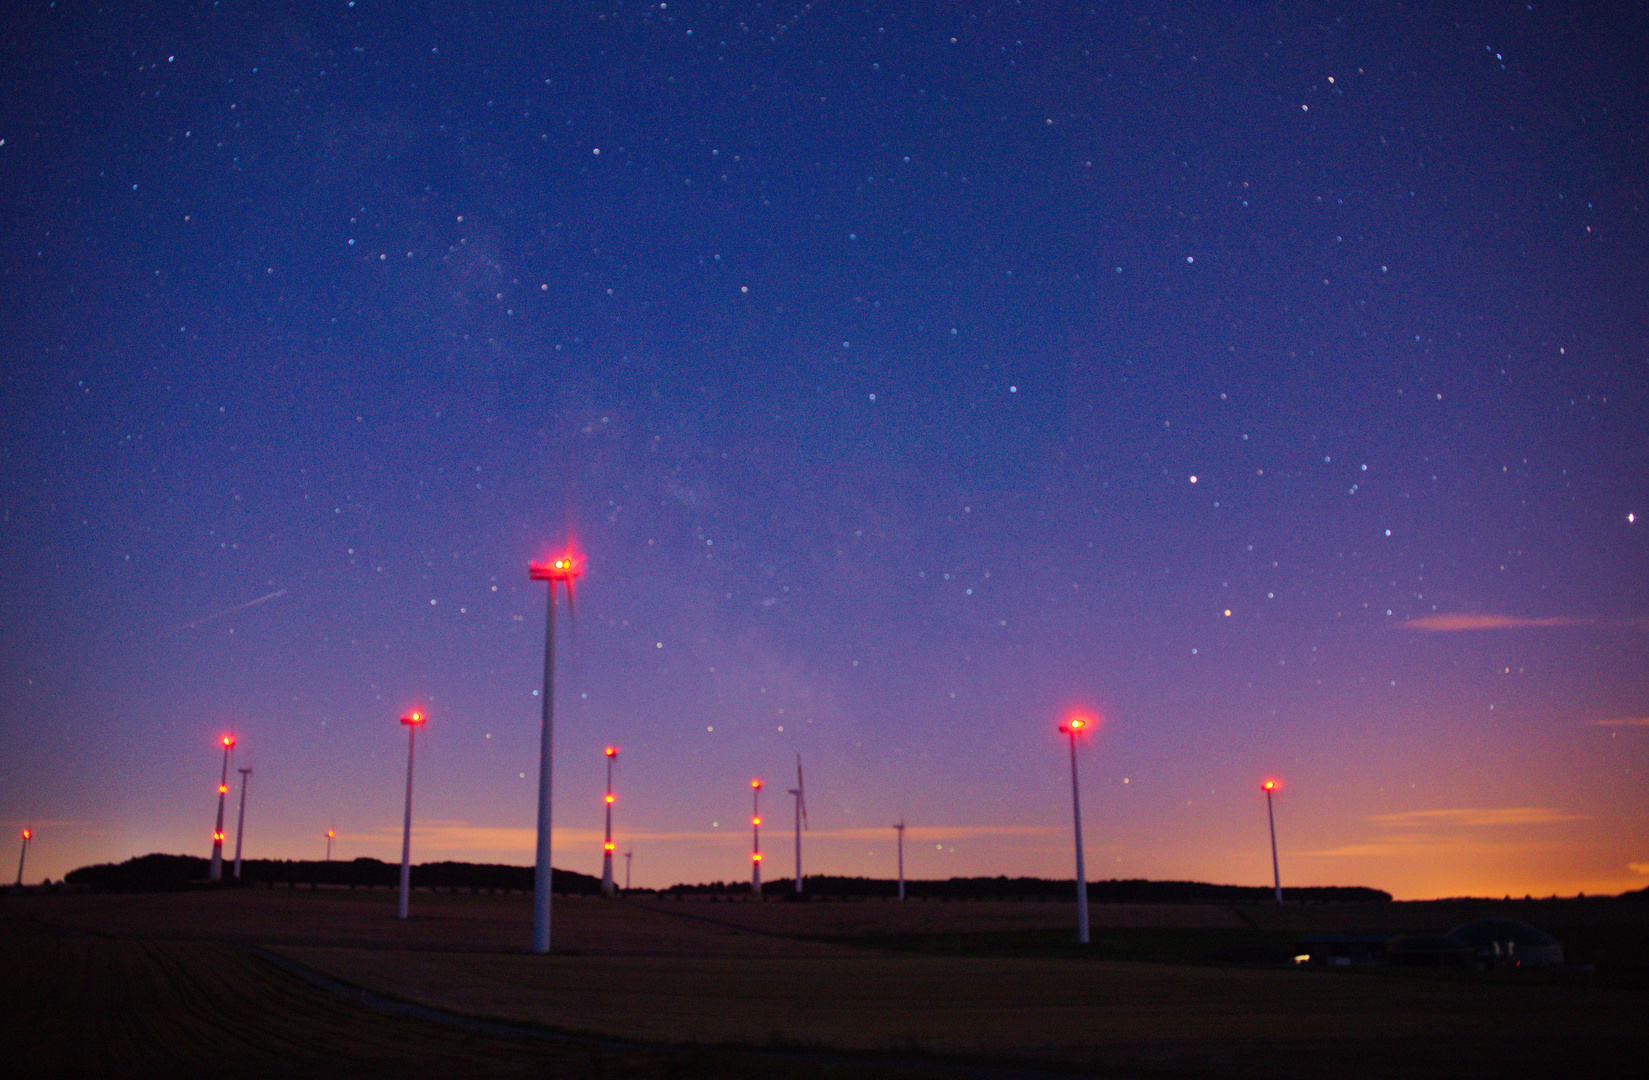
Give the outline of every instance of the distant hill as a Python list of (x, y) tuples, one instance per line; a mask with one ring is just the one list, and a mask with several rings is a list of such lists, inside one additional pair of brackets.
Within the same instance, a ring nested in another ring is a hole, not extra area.
[[(1223, 885), (1187, 881), (1113, 880), (1088, 882), (1090, 901), (1120, 903), (1264, 902), (1275, 898), (1271, 887)], [(981, 898), (1066, 900), (1074, 896), (1075, 880), (998, 876), (906, 881), (906, 896), (913, 898), (940, 899), (977, 899)], [(856, 877), (805, 876), (803, 895), (862, 898), (891, 897), (898, 893), (894, 880)], [(1284, 900), (1298, 902), (1390, 902), (1393, 897), (1386, 891), (1358, 886), (1283, 888)], [(664, 892), (686, 894), (748, 892), (747, 883), (716, 883), (672, 886)], [(794, 897), (793, 878), (763, 883), (763, 893), (777, 898)]]
[[(97, 891), (164, 891), (198, 887), (206, 882), (210, 860), (195, 856), (149, 854), (118, 864), (102, 864), (75, 869), (64, 876), (67, 884)], [(365, 857), (347, 861), (243, 860), (240, 884), (317, 885), (360, 887), (395, 887), (399, 881), (399, 865)], [(1088, 883), (1089, 900), (1102, 903), (1211, 903), (1264, 902), (1274, 898), (1272, 889), (1261, 886), (1220, 885), (1200, 882), (1117, 879)], [(1069, 900), (1074, 890), (1074, 880), (998, 876), (906, 881), (906, 896), (919, 899), (1024, 899)], [(448, 861), (413, 865), (410, 879), (414, 888), (525, 891), (533, 889), (533, 867)], [(896, 896), (897, 884), (892, 879), (808, 875), (804, 880), (804, 897), (878, 898)], [(1296, 902), (1390, 902), (1390, 893), (1367, 887), (1284, 888), (1284, 899)], [(553, 875), (555, 893), (598, 895), (601, 881), (594, 876), (557, 869)], [(747, 882), (717, 882), (702, 884), (678, 884), (661, 891), (674, 894), (722, 894), (749, 891)], [(792, 878), (764, 883), (763, 893), (778, 899), (795, 898)], [(225, 861), (226, 884), (233, 865)]]
[[(65, 883), (98, 891), (160, 891), (186, 889), (205, 883), (209, 872), (209, 859), (195, 856), (149, 854), (118, 864), (100, 864), (76, 869), (65, 875)], [(243, 860), (240, 884), (332, 885), (356, 887), (397, 886), (400, 866), (371, 858), (359, 858), (349, 861)], [(531, 891), (534, 881), (534, 868), (508, 865), (443, 862), (414, 865), (411, 869), (412, 887)], [(599, 894), (600, 880), (590, 875), (555, 869), (552, 878), (554, 892), (568, 894)], [(233, 864), (226, 861), (223, 871), (227, 882)]]

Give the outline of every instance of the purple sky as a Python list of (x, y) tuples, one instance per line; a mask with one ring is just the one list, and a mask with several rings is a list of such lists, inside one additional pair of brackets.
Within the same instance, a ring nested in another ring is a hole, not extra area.
[(1401, 897), (1613, 892), (1649, 885), (1649, 555), (1645, 97), (1649, 25), (1542, 5), (1162, 4), (601, 3), (188, 3), (150, 12), (34, 2), (6, 17), (0, 117), (0, 356), (0, 823), (35, 829), (27, 880), (154, 851), (208, 854), (223, 732), (251, 769), (246, 854), (278, 858), (359, 857), (398, 858), (407, 707), (430, 712), (418, 749), (414, 858), (531, 863), (545, 595), (526, 565), (575, 543), (588, 559), (574, 626), (562, 622), (556, 732), (556, 865), (599, 874), (604, 745), (619, 745), (617, 836), (640, 886), (748, 877), (749, 779), (764, 778), (764, 877), (789, 876), (795, 754), (808, 770), (808, 872), (892, 877), (895, 821), (906, 820), (909, 875), (1071, 875), (1069, 760), (1056, 724), (1077, 707), (1105, 717), (1080, 750), (1088, 875), (1270, 883), (1262, 779), (1274, 776), (1284, 884), (1375, 885)]

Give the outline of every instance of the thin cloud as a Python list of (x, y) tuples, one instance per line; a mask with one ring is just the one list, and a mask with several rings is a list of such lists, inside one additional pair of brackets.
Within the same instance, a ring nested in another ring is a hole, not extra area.
[(1594, 618), (1570, 617), (1525, 618), (1488, 614), (1441, 613), (1408, 620), (1401, 624), (1401, 628), (1422, 632), (1450, 632), (1509, 629), (1554, 628), (1596, 625), (1598, 620)]
[[(907, 842), (932, 842), (969, 840), (983, 837), (1044, 835), (1065, 832), (1057, 826), (930, 826), (924, 827), (908, 826), (905, 831)], [(741, 843), (749, 843), (749, 832), (736, 828), (685, 832), (627, 832), (623, 833), (625, 841), (725, 841), (731, 838)], [(860, 827), (841, 829), (808, 829), (803, 835), (810, 840), (837, 841), (895, 841), (894, 829), (890, 825), (882, 827)], [(793, 832), (791, 827), (781, 825), (763, 834), (791, 837)], [(597, 843), (601, 837), (593, 833)], [(558, 829), (557, 838), (563, 835)]]
[[(499, 853), (531, 852), (536, 846), (536, 827), (475, 826), (463, 821), (428, 821), (413, 823), (414, 849), (426, 851), (458, 850)], [(1064, 832), (1056, 826), (911, 826), (906, 829), (907, 842), (950, 842), (1000, 836), (1036, 836)], [(751, 838), (745, 828), (687, 831), (622, 831), (618, 838), (621, 843), (698, 842), (748, 844)], [(895, 831), (891, 827), (808, 830), (805, 835), (811, 841), (893, 841)], [(594, 829), (556, 827), (552, 840), (561, 849), (589, 846), (599, 848), (604, 834)], [(385, 826), (376, 832), (347, 838), (380, 843), (400, 838), (400, 827)], [(782, 827), (768, 835), (789, 840), (792, 830)]]
[(1554, 853), (1567, 850), (1571, 846), (1557, 841), (1495, 841), (1467, 840), (1454, 836), (1426, 835), (1404, 835), (1310, 851), (1303, 853), (1312, 857), (1368, 859), (1377, 858), (1413, 859), (1417, 856), (1431, 860), (1514, 855), (1530, 858), (1549, 857)]
[(1624, 717), (1596, 720), (1591, 722), (1593, 726), (1620, 727), (1649, 727), (1649, 716), (1642, 716), (1638, 717)]
[(1395, 829), (1445, 826), (1466, 827), (1544, 824), (1580, 820), (1585, 820), (1585, 816), (1545, 807), (1510, 807), (1506, 808), (1455, 808), (1419, 811), (1412, 811), (1370, 816), (1367, 820), (1381, 827)]
[(1649, 875), (1649, 863), (1641, 862), (1629, 862), (1627, 865), (1629, 870), (1640, 875)]

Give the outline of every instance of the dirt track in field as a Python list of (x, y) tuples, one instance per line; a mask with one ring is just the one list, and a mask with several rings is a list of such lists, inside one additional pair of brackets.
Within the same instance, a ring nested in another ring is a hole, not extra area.
[[(150, 896), (0, 898), (8, 992), (27, 1008), (7, 1008), (6, 1044), (32, 1039), (31, 1060), (42, 1067), (61, 1060), (81, 1067), (22, 1075), (140, 1075), (130, 1061), (232, 1062), (242, 1075), (333, 1075), (339, 1059), (362, 1076), (412, 1065), (414, 1075), (592, 1075), (593, 1051), (448, 1030), (366, 1010), (308, 986), (237, 948), (254, 943), (350, 984), (438, 1009), (643, 1044), (602, 1052), (605, 1075), (665, 1076), (679, 1070), (682, 1044), (768, 1046), (1009, 1061), (1124, 1075), (1310, 1078), (1322, 1077), (1631, 1075), (1645, 994), (1583, 985), (1502, 985), (1375, 973), (1225, 968), (1058, 959), (888, 955), (786, 936), (1040, 929), (1068, 925), (1072, 904), (615, 903), (581, 898), (557, 901), (554, 956), (524, 954), (531, 913), (525, 897), (415, 895), (412, 920), (394, 920), (392, 893), (245, 890)], [(1252, 922), (1255, 914), (1222, 908), (1125, 907), (1096, 908), (1096, 925), (1203, 928)], [(1289, 915), (1316, 930), (1323, 911)], [(724, 1060), (692, 1075), (729, 1075)], [(818, 1064), (833, 1076), (867, 1070)], [(18, 972), (41, 993), (17, 991)]]

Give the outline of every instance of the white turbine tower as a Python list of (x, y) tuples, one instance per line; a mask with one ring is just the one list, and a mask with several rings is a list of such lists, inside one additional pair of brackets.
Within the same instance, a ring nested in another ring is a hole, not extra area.
[(233, 868), (233, 878), (238, 881), (241, 877), (242, 861), (242, 844), (244, 833), (246, 790), (249, 777), (253, 770), (249, 767), (237, 769), (241, 776), (241, 788), (234, 863)]
[(803, 891), (803, 880), (801, 850), (801, 834), (807, 823), (807, 813), (805, 801), (805, 791), (803, 782), (801, 758), (798, 751), (797, 758), (798, 788), (789, 790), (795, 801), (795, 892), (800, 895)]
[(612, 788), (612, 777), (613, 767), (618, 751), (617, 747), (607, 746), (604, 752), (607, 762), (607, 780), (605, 798), (605, 829), (603, 855), (603, 871), (601, 889), (601, 895), (611, 897), (615, 892), (613, 873), (613, 857), (615, 846), (612, 840), (612, 810), (615, 799)]
[(904, 866), (903, 853), (903, 837), (906, 826), (902, 819), (901, 822), (893, 826), (897, 834), (898, 899), (902, 902), (905, 898)]
[(753, 808), (752, 821), (753, 835), (752, 860), (752, 892), (759, 900), (762, 896), (761, 887), (761, 854), (759, 842), (759, 828), (761, 821), (759, 806), (759, 796), (763, 781), (757, 778), (750, 781), (753, 792)]

